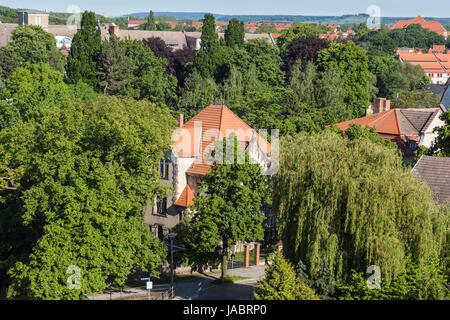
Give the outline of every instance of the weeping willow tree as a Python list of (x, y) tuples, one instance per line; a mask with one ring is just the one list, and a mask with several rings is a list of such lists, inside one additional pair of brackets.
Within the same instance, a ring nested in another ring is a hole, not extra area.
[(368, 266), (375, 265), (380, 266), (383, 280), (388, 281), (403, 271), (405, 267), (406, 256), (411, 255), (417, 264), (423, 264), (429, 257), (442, 255), (446, 247), (445, 238), (448, 226), (448, 207), (439, 207), (434, 203), (428, 186), (414, 178), (408, 169), (403, 167), (401, 158), (391, 149), (363, 138), (352, 140), (332, 132), (327, 132), (311, 136), (303, 133), (294, 136), (286, 136), (281, 144), (280, 170), (274, 178), (274, 208), (277, 213), (279, 228), (286, 257), (294, 263), (303, 262), (310, 276), (316, 275), (322, 262), (326, 261), (337, 281), (344, 282), (351, 271), (366, 272)]

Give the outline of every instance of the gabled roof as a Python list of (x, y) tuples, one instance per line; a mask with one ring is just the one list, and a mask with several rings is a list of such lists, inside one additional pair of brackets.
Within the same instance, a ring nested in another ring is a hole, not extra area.
[(207, 174), (212, 164), (206, 160), (205, 155), (212, 151), (215, 147), (215, 141), (224, 139), (232, 133), (236, 134), (238, 141), (243, 142), (245, 147), (249, 144), (253, 134), (256, 134), (257, 142), (262, 151), (266, 154), (270, 154), (270, 144), (241, 119), (228, 108), (226, 106), (210, 105), (194, 117), (184, 124), (181, 128), (181, 136), (176, 139), (175, 150), (188, 146), (192, 146), (192, 148), (185, 148), (189, 150), (180, 150), (179, 155), (185, 157), (195, 157), (197, 158), (188, 171), (188, 174), (201, 175)]
[(406, 143), (408, 141), (420, 141), (420, 135), (428, 132), (430, 128), (429, 127), (432, 122), (440, 113), (446, 111), (441, 107), (439, 108), (413, 109), (414, 108), (400, 109), (392, 109), (379, 113), (369, 115), (364, 117), (343, 122), (336, 124), (340, 129), (344, 131), (348, 129), (351, 123), (355, 123), (361, 125), (364, 129), (367, 125), (372, 128), (375, 127), (380, 138), (388, 138), (397, 144), (404, 155), (411, 155), (412, 153)]
[(186, 186), (178, 199), (174, 204), (178, 206), (187, 207), (188, 207), (194, 204), (193, 199), (194, 199), (194, 195), (189, 185), (186, 185)]
[(360, 118), (336, 124), (340, 129), (346, 131), (352, 123), (360, 124), (363, 127), (369, 126), (370, 127), (375, 127), (377, 132), (381, 134), (395, 135), (416, 136), (426, 131), (431, 122), (438, 114), (443, 109), (439, 108), (427, 108), (419, 109), (408, 108), (404, 109), (392, 109), (379, 113), (373, 114)]
[(396, 23), (391, 29), (402, 29), (406, 28), (410, 25), (415, 24), (420, 24), (423, 28), (428, 29), (439, 34), (443, 34), (448, 32), (447, 31), (438, 21), (424, 20), (420, 15), (415, 18), (416, 19), (410, 20), (401, 20)]
[(415, 166), (412, 171), (413, 175), (422, 180), (426, 182), (429, 186), (435, 198), (439, 203), (446, 204), (450, 204), (450, 158), (440, 157), (422, 156)]

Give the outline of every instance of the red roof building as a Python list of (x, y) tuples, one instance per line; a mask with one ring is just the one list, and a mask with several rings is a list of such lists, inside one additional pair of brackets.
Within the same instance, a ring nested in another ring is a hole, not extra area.
[[(271, 145), (248, 125), (228, 108), (225, 106), (211, 105), (206, 108), (187, 122), (183, 124), (183, 117), (179, 117), (179, 128), (174, 132), (173, 139), (173, 151), (179, 163), (183, 162), (183, 165), (179, 165), (177, 194), (179, 194), (178, 199), (175, 204), (186, 207), (192, 204), (192, 196), (190, 196), (190, 191), (194, 196), (198, 191), (198, 183), (202, 177), (208, 173), (213, 163), (207, 157), (215, 148), (215, 142), (224, 139), (232, 134), (236, 135), (242, 149), (249, 150), (251, 143), (256, 144), (262, 155), (262, 158), (268, 160), (271, 150)], [(268, 165), (263, 161), (262, 165)]]
[(427, 52), (429, 53), (424, 53), (423, 50), (411, 50), (399, 49), (396, 53), (396, 57), (402, 62), (407, 62), (413, 65), (419, 65), (423, 68), (425, 72), (431, 79), (434, 84), (446, 84), (450, 76), (450, 53), (444, 54), (445, 50), (445, 46), (439, 46), (435, 45), (434, 47)]
[(418, 24), (422, 26), (424, 28), (442, 35), (446, 40), (448, 36), (448, 32), (438, 21), (424, 20), (420, 15), (415, 18), (416, 19), (410, 20), (401, 20), (396, 23), (391, 29), (391, 30), (398, 29), (405, 29), (410, 25), (414, 24)]
[(438, 108), (433, 108), (415, 109), (411, 108), (399, 109), (390, 109), (390, 101), (382, 98), (374, 99), (372, 106), (373, 113), (361, 118), (350, 120), (336, 124), (343, 131), (347, 130), (353, 123), (361, 125), (364, 129), (366, 127), (375, 128), (380, 138), (389, 139), (397, 144), (404, 157), (405, 163), (410, 163), (414, 155), (413, 151), (422, 146), (429, 148), (435, 140), (437, 134), (433, 132), (434, 128), (443, 126), (444, 122), (438, 118), (446, 110), (442, 105)]

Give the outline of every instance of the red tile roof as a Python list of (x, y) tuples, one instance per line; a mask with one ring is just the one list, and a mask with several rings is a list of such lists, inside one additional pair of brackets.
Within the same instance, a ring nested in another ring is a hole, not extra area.
[(178, 199), (175, 203), (175, 205), (184, 207), (188, 207), (194, 204), (193, 199), (194, 199), (194, 195), (189, 185), (186, 185), (186, 186)]
[[(253, 134), (253, 129), (248, 125), (228, 108), (226, 106), (210, 105), (182, 126), (180, 135), (175, 140), (174, 150), (179, 150), (184, 148), (179, 155), (186, 157), (198, 157), (188, 171), (188, 174), (201, 175), (207, 174), (212, 164), (203, 157), (215, 148), (215, 141), (227, 137), (232, 133), (236, 134), (238, 141), (243, 142), (248, 146)], [(270, 144), (256, 132), (257, 142), (263, 152), (270, 155)]]
[(413, 24), (419, 24), (424, 28), (430, 30), (446, 37), (448, 33), (446, 29), (438, 22), (429, 20), (430, 21), (424, 20), (420, 15), (415, 18), (416, 19), (410, 20), (401, 20), (396, 23), (391, 29), (404, 29)]
[(367, 125), (372, 128), (375, 127), (380, 138), (388, 138), (397, 143), (400, 150), (405, 154), (411, 154), (412, 152), (406, 144), (408, 140), (418, 142), (420, 134), (426, 132), (431, 122), (438, 114), (440, 109), (438, 108), (416, 109), (406, 109), (392, 109), (379, 113), (369, 115), (364, 117), (343, 122), (336, 124), (340, 129), (344, 131), (348, 129), (351, 123), (355, 123), (361, 125), (364, 129)]

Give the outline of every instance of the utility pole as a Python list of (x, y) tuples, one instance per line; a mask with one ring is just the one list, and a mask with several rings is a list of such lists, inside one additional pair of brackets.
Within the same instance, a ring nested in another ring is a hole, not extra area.
[(170, 296), (173, 301), (174, 298), (174, 274), (173, 255), (173, 240), (176, 236), (176, 233), (169, 233), (168, 236), (170, 240), (171, 252), (171, 273), (170, 292)]

